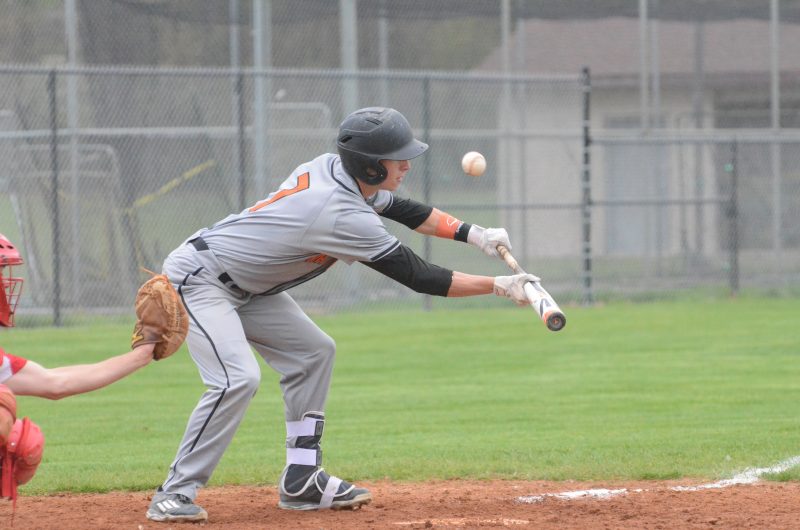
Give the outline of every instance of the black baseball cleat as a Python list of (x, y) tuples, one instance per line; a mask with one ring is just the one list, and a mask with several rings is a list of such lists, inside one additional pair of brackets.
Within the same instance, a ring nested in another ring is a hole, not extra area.
[(288, 510), (313, 510), (330, 509), (337, 510), (348, 509), (353, 510), (369, 503), (373, 498), (367, 489), (357, 487), (335, 476), (331, 476), (320, 467), (310, 466), (290, 465), (283, 471), (279, 484), (279, 507)]

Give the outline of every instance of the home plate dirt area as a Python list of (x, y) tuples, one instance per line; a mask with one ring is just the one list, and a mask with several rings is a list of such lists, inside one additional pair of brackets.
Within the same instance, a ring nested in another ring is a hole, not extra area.
[(792, 482), (759, 482), (726, 487), (698, 488), (704, 482), (698, 480), (595, 483), (569, 482), (448, 480), (423, 483), (359, 482), (373, 493), (372, 503), (354, 511), (291, 512), (279, 509), (276, 487), (213, 487), (202, 490), (197, 500), (210, 514), (207, 523), (157, 523), (147, 520), (144, 515), (152, 492), (93, 494), (68, 494), (49, 496), (19, 496), (15, 512), (10, 501), (0, 501), (0, 528), (26, 529), (130, 529), (135, 530), (201, 527), (205, 529), (377, 529), (476, 528), (597, 529), (773, 529), (800, 528), (800, 484)]

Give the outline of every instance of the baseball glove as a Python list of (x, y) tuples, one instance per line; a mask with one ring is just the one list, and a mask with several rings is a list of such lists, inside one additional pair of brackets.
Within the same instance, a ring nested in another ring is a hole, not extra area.
[(164, 274), (158, 275), (151, 272), (154, 276), (139, 288), (135, 301), (135, 310), (137, 318), (132, 337), (131, 347), (135, 348), (140, 345), (154, 343), (153, 358), (158, 361), (171, 355), (182, 345), (187, 335), (189, 322), (187, 313), (177, 293), (168, 278)]

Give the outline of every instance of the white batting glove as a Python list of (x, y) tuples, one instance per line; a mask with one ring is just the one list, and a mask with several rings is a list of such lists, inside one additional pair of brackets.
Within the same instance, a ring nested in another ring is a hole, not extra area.
[(518, 274), (510, 276), (497, 276), (494, 280), (493, 293), (499, 296), (506, 296), (519, 306), (528, 305), (530, 302), (524, 290), (524, 285), (529, 282), (539, 282), (540, 278), (532, 274)]
[(502, 228), (484, 228), (477, 225), (472, 225), (467, 236), (467, 242), (481, 249), (486, 254), (491, 257), (496, 257), (499, 255), (497, 249), (497, 245), (503, 245), (510, 251), (512, 249), (506, 229)]

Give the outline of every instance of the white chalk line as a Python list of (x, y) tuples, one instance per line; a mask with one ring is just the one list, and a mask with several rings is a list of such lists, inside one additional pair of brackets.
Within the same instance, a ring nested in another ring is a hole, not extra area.
[(433, 526), (444, 526), (467, 527), (484, 526), (488, 525), (495, 526), (499, 524), (503, 526), (512, 526), (527, 525), (531, 522), (528, 520), (503, 518), (485, 519), (455, 518), (448, 518), (444, 519), (428, 519), (413, 521), (394, 522), (395, 525), (404, 526), (414, 526), (418, 525)]
[[(752, 484), (758, 482), (763, 475), (782, 473), (800, 465), (800, 456), (795, 456), (769, 467), (747, 469), (731, 478), (696, 486), (679, 486), (669, 487), (670, 491), (694, 491), (723, 488), (735, 485)], [(583, 498), (591, 498), (604, 499), (634, 493), (649, 491), (645, 489), (638, 489), (630, 490), (626, 488), (614, 489), (607, 489), (599, 488), (595, 489), (580, 490), (557, 493), (548, 493), (536, 495), (522, 496), (516, 498), (516, 502), (529, 504), (541, 502), (548, 498), (554, 498), (564, 500), (571, 500)]]

